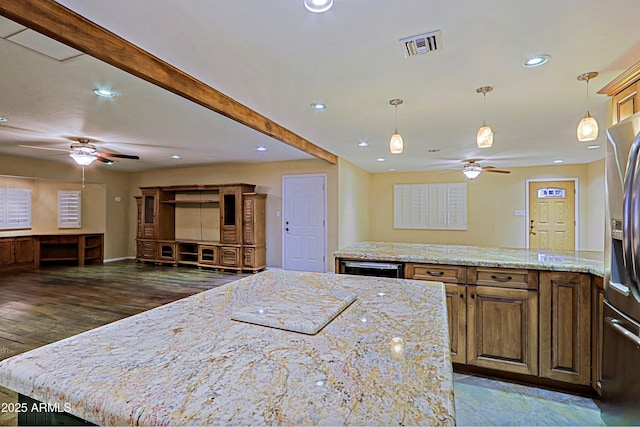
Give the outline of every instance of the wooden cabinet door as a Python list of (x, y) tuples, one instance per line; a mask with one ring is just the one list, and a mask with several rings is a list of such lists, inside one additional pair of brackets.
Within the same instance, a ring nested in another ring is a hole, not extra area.
[(591, 285), (589, 275), (577, 273), (555, 272), (540, 272), (540, 375), (543, 377), (578, 384), (591, 385)]
[(21, 238), (16, 238), (14, 244), (15, 242), (14, 251), (14, 260), (16, 264), (33, 264), (34, 260), (34, 237), (23, 237)]
[(636, 82), (631, 85), (612, 97), (612, 124), (615, 124), (623, 120), (637, 112), (640, 111), (640, 95), (638, 90), (640, 83)]
[(538, 375), (538, 292), (533, 290), (501, 288), (469, 285), (467, 289), (467, 364), (509, 372), (533, 375)]
[(224, 267), (231, 267), (236, 268), (240, 267), (240, 247), (220, 247), (220, 265)]
[(6, 238), (4, 239), (0, 239), (0, 266), (6, 265), (10, 265), (14, 263), (13, 238)]
[(220, 188), (220, 242), (228, 244), (241, 244), (242, 203), (242, 195), (240, 189), (235, 187)]
[(604, 298), (603, 277), (591, 276), (592, 292), (592, 312), (591, 316), (592, 322), (592, 351), (591, 355), (592, 365), (592, 386), (600, 396), (601, 395), (602, 377), (602, 353), (603, 347), (604, 311)]
[(459, 284), (445, 283), (449, 333), (452, 362), (466, 364), (466, 339), (467, 329), (466, 286)]

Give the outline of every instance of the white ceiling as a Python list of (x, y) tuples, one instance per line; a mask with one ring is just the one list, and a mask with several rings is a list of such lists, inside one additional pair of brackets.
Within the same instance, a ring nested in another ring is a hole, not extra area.
[[(569, 163), (587, 163), (604, 157), (605, 133), (601, 132), (597, 142), (604, 147), (592, 151), (575, 139), (576, 124), (587, 111), (586, 86), (575, 77), (590, 70), (601, 74), (589, 84), (589, 109), (604, 129), (608, 98), (595, 92), (640, 59), (640, 34), (637, 30), (640, 7), (639, 0), (548, 0), (526, 1), (500, 0), (336, 0), (333, 8), (325, 14), (310, 14), (299, 0), (247, 0), (232, 2), (220, 0), (111, 0), (107, 2), (62, 0), (58, 2), (148, 51), (323, 148), (373, 172), (461, 168), (463, 158), (485, 158), (484, 164), (503, 168), (552, 164), (556, 158)], [(92, 165), (126, 171), (208, 163), (302, 159), (308, 155), (84, 55), (60, 63), (5, 40), (0, 40), (0, 116), (9, 120), (0, 126), (0, 153), (72, 162), (63, 152), (19, 148), (18, 144), (65, 148), (74, 137), (89, 137), (105, 151), (139, 155), (141, 160), (120, 160), (112, 166)], [(442, 31), (442, 49), (434, 54), (405, 59), (398, 39), (435, 30)], [(398, 129), (405, 141), (405, 153), (396, 156), (388, 153), (388, 141), (395, 128), (395, 111), (388, 101), (394, 98), (405, 99), (398, 109)], [(482, 150), (475, 148), (475, 133), (485, 119), (495, 132), (494, 147)], [(539, 53), (551, 54), (551, 61), (543, 67), (528, 70), (520, 65), (527, 56)], [(109, 86), (119, 94), (113, 99), (98, 99), (91, 91), (98, 86)], [(0, 21), (0, 38), (17, 31), (3, 17)], [(494, 85), (494, 91), (486, 95), (486, 107), (476, 87)], [(315, 101), (326, 102), (328, 109), (316, 112), (309, 105)], [(175, 152), (184, 156), (179, 161), (168, 159)], [(256, 152), (257, 145), (267, 146), (268, 152)], [(357, 147), (362, 140), (369, 142), (369, 148)]]

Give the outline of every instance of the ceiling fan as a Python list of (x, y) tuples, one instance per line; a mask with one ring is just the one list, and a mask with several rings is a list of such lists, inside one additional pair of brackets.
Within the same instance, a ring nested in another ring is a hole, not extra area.
[(84, 166), (90, 165), (93, 161), (98, 160), (104, 163), (109, 164), (115, 163), (114, 162), (113, 158), (135, 159), (136, 160), (140, 158), (137, 156), (104, 152), (98, 150), (98, 148), (86, 138), (78, 138), (76, 142), (72, 142), (69, 149), (63, 149), (37, 146), (23, 145), (18, 145), (24, 148), (48, 150), (68, 152), (69, 154), (77, 164)]
[(470, 159), (464, 161), (464, 165), (462, 171), (465, 176), (470, 179), (474, 179), (478, 177), (482, 172), (489, 172), (507, 174), (511, 173), (511, 171), (502, 169), (498, 169), (493, 166), (482, 166), (478, 163), (479, 159)]

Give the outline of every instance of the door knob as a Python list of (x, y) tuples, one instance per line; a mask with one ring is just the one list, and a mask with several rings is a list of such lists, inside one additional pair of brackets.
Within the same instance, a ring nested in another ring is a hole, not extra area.
[(530, 220), (530, 227), (529, 234), (532, 235), (536, 235), (536, 232), (534, 230), (534, 220)]

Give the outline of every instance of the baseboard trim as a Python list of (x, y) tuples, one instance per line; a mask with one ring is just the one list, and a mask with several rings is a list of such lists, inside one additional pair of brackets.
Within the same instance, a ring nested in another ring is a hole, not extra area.
[(128, 257), (123, 257), (108, 259), (104, 259), (104, 263), (114, 262), (118, 261), (129, 260), (133, 260), (136, 258), (131, 256), (130, 256)]

